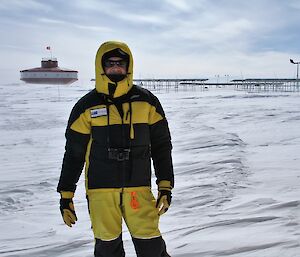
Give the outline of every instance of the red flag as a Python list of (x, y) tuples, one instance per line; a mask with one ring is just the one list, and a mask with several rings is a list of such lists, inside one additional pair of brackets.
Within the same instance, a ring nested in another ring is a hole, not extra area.
[(51, 50), (50, 46), (47, 46), (46, 48), (47, 50)]

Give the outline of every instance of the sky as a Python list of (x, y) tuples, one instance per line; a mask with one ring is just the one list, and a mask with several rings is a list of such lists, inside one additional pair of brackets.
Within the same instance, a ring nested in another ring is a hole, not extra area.
[(221, 80), (251, 78), (296, 78), (296, 65), (290, 64), (289, 59), (300, 62), (300, 35), (299, 31), (300, 17), (300, 1), (294, 0), (159, 0), (70, 0), (66, 1), (54, 0), (0, 0), (0, 30), (1, 34), (0, 47), (0, 74), (2, 83), (14, 83), (19, 81), (19, 70), (40, 66), (41, 57), (50, 57), (50, 52), (46, 50), (47, 45), (51, 47), (53, 56), (58, 58), (59, 66), (79, 70), (79, 79), (84, 80), (94, 78), (94, 62), (97, 49), (104, 41), (117, 40), (128, 43), (134, 58), (134, 78), (205, 78)]

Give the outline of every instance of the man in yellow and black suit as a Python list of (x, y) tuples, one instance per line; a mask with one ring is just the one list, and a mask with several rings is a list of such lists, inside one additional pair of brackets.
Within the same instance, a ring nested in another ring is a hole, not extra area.
[[(133, 84), (133, 60), (131, 52), (126, 44), (114, 41), (103, 43), (98, 50), (95, 63), (96, 77), (95, 89), (88, 93), (77, 102), (71, 113), (66, 132), (66, 145), (61, 174), (57, 190), (61, 194), (60, 209), (65, 223), (70, 227), (77, 220), (72, 199), (76, 188), (76, 184), (85, 164), (85, 172), (86, 190), (91, 221), (95, 239), (95, 257), (121, 257), (125, 256), (122, 239), (122, 217), (131, 234), (135, 249), (138, 257), (168, 257), (165, 244), (158, 227), (159, 216), (168, 210), (171, 202), (171, 191), (174, 185), (174, 179), (171, 152), (172, 147), (170, 134), (167, 121), (159, 100), (149, 91)], [(155, 200), (151, 191), (151, 157), (153, 162), (158, 188), (158, 196)]]

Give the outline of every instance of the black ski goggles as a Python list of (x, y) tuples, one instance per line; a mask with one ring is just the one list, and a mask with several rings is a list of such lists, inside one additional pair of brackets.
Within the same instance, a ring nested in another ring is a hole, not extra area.
[(104, 61), (104, 67), (106, 68), (110, 68), (116, 66), (124, 68), (126, 68), (127, 64), (128, 63), (124, 60), (120, 60), (116, 61), (112, 60), (108, 60)]

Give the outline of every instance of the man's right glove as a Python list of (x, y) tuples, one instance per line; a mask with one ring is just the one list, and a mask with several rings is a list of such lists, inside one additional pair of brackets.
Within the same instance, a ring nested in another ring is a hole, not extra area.
[(62, 217), (66, 225), (67, 225), (71, 228), (73, 223), (74, 225), (77, 220), (77, 217), (74, 208), (74, 206), (72, 198), (73, 198), (74, 194), (73, 192), (63, 192), (62, 190), (61, 194), (60, 205), (60, 209)]

